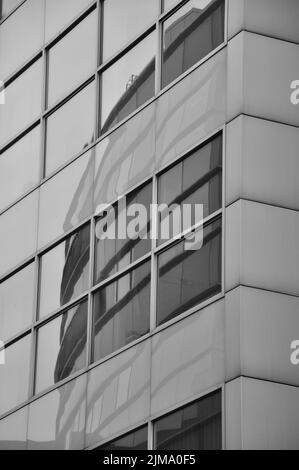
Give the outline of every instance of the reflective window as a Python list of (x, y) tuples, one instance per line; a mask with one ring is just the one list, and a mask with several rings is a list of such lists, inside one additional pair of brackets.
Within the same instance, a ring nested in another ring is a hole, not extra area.
[(5, 105), (0, 107), (0, 146), (2, 146), (33, 121), (40, 116), (42, 109), (42, 65), (40, 59), (28, 69), (8, 86), (5, 90)]
[(93, 332), (94, 338), (93, 358), (94, 362), (144, 335), (149, 331), (150, 313), (150, 282), (151, 278), (150, 261), (139, 267), (99, 290), (95, 295), (94, 300)]
[(225, 4), (224, 0), (191, 0), (163, 23), (163, 31), (162, 87), (168, 84), (221, 44), (224, 40), (224, 10)]
[(221, 221), (218, 220), (204, 227), (203, 234), (203, 240), (201, 249), (189, 249), (186, 245), (186, 241), (179, 242), (167, 250), (161, 253), (158, 258), (158, 278), (157, 320), (160, 325), (195, 306), (204, 300), (212, 296), (221, 291)]
[(45, 0), (46, 4), (45, 25), (45, 41), (47, 42), (53, 37), (61, 31), (66, 26), (87, 7), (94, 1), (92, 0)]
[(92, 83), (47, 118), (47, 125), (46, 152), (46, 175), (47, 175), (62, 165), (86, 147), (92, 142), (94, 135), (94, 123), (95, 119), (94, 112), (94, 108), (95, 90), (94, 83)]
[(1, 190), (0, 197), (0, 210), (3, 209), (23, 194), (34, 187), (39, 182), (40, 172), (40, 126), (37, 126), (1, 155), (0, 153), (0, 186)]
[(119, 122), (143, 104), (155, 94), (155, 62), (156, 34), (153, 32), (109, 68), (102, 73), (102, 110), (101, 114), (102, 134)]
[(37, 344), (37, 352), (36, 371), (35, 392), (38, 393), (64, 379), (86, 366), (86, 348), (87, 326), (87, 301), (84, 301), (38, 329)]
[(96, 37), (96, 29), (97, 13), (94, 11), (49, 50), (48, 57), (48, 107), (61, 98), (91, 75), (95, 71), (96, 63), (96, 48), (97, 44)]
[(151, 249), (150, 230), (150, 206), (152, 199), (152, 184), (148, 184), (140, 189), (134, 191), (124, 198), (120, 199), (115, 205), (111, 206), (96, 222), (95, 274), (95, 283), (103, 280), (109, 276), (124, 268), (146, 254)]
[(180, 2), (182, 0), (163, 0), (164, 5), (163, 7), (163, 11), (166, 11), (170, 9)]
[(160, 450), (221, 450), (222, 446), (221, 402), (221, 392), (216, 392), (180, 409), (169, 414), (157, 420), (154, 425), (154, 431), (155, 449)]
[[(31, 335), (27, 335), (20, 340), (7, 347), (4, 351), (5, 364), (0, 365), (0, 414), (4, 413), (28, 399), (29, 391), (29, 375), (30, 363), (31, 341)], [(4, 354), (1, 350), (0, 354)]]
[(128, 450), (147, 450), (147, 440), (148, 430), (147, 425), (137, 430), (131, 432), (99, 447), (94, 450), (109, 450), (113, 451)]
[[(36, 52), (41, 48), (43, 40), (44, 26), (44, 8), (43, 1), (39, 0), (27, 0), (22, 6), (1, 25), (0, 32), (0, 60), (1, 80), (3, 81), (28, 60)], [(6, 5), (11, 0), (7, 0)], [(23, 37), (25, 33), (26, 38)]]
[(66, 240), (42, 256), (41, 261), (40, 290), (39, 313), (41, 318), (62, 306), (66, 304), (88, 289), (89, 281), (89, 260), (90, 230), (89, 225), (85, 227), (66, 239)]
[(3, 18), (9, 14), (17, 5), (21, 3), (22, 0), (0, 0), (0, 18)]
[[(202, 220), (201, 214), (206, 217), (221, 208), (222, 192), (222, 137), (220, 135), (168, 170), (159, 177), (158, 184), (158, 200), (161, 205), (159, 212), (161, 242), (167, 240), (169, 232), (170, 237), (177, 235)], [(176, 221), (174, 217), (175, 210), (179, 210), (179, 216), (178, 227), (175, 226)], [(196, 208), (195, 204), (202, 205), (198, 213), (196, 213)], [(174, 209), (173, 214), (169, 211), (173, 207)], [(164, 211), (163, 204), (166, 204)], [(187, 208), (189, 212), (184, 212)]]
[(33, 263), (17, 273), (0, 284), (0, 331), (2, 341), (7, 341), (15, 335), (31, 325), (33, 318), (33, 314), (35, 295), (35, 264)]
[(145, 30), (147, 26), (151, 25), (155, 20), (159, 13), (159, 0), (125, 0), (104, 0), (103, 43), (103, 61), (105, 61), (111, 56), (137, 36), (137, 35)]

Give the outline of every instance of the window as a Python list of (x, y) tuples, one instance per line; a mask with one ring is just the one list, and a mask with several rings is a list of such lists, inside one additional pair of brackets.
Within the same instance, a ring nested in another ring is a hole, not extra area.
[(105, 61), (146, 29), (146, 27), (152, 24), (158, 15), (159, 11), (159, 0), (125, 0), (104, 0), (103, 43), (103, 61)]
[(220, 292), (221, 292), (221, 220), (217, 220), (204, 227), (203, 234), (203, 243), (200, 249), (191, 250), (185, 249), (186, 240), (176, 243), (170, 248), (162, 252), (158, 257), (158, 287), (157, 310), (157, 320), (159, 325), (190, 309), (203, 301)]
[(163, 0), (163, 10), (165, 11), (169, 10), (181, 1), (182, 0)]
[(50, 106), (65, 95), (95, 72), (96, 62), (96, 26), (97, 16), (95, 10), (49, 50), (48, 57), (48, 81), (49, 85), (48, 94), (48, 106)]
[(86, 147), (93, 141), (94, 135), (94, 124), (95, 120), (94, 111), (94, 106), (95, 90), (94, 83), (91, 83), (71, 99), (63, 106), (49, 116), (46, 122), (46, 176), (50, 173), (65, 163)]
[(86, 366), (86, 348), (87, 326), (87, 300), (68, 310), (64, 313), (39, 328), (37, 334), (37, 350), (36, 365), (35, 392), (38, 393), (53, 385), (80, 370)]
[(5, 17), (6, 16), (19, 4), (20, 4), (21, 0), (0, 0), (0, 19)]
[(160, 450), (221, 450), (222, 446), (221, 411), (221, 392), (217, 392), (202, 398), (196, 402), (171, 413), (157, 420), (154, 424), (154, 431), (155, 449)]
[(155, 62), (156, 34), (153, 32), (115, 63), (103, 72), (102, 77), (102, 106), (101, 113), (102, 133), (107, 131), (155, 95)]
[(0, 186), (1, 190), (0, 199), (0, 210), (5, 208), (11, 203), (38, 184), (40, 177), (40, 126), (37, 126), (2, 154), (0, 154)]
[(0, 323), (1, 341), (7, 341), (18, 333), (31, 326), (33, 318), (35, 286), (35, 267), (34, 263), (32, 263), (4, 281), (0, 283)]
[(113, 451), (128, 450), (147, 450), (147, 438), (148, 430), (147, 426), (143, 426), (143, 427), (133, 431), (127, 434), (105, 444), (94, 450), (109, 450)]
[(85, 226), (84, 228), (78, 231), (54, 248), (43, 255), (41, 259), (40, 292), (39, 312), (41, 318), (49, 314), (78, 296), (88, 289), (89, 281), (89, 260), (90, 230), (89, 226)]
[[(95, 283), (99, 282), (114, 274), (140, 258), (150, 251), (151, 246), (150, 233), (150, 206), (152, 199), (152, 184), (150, 183), (137, 190), (130, 193), (127, 197), (120, 200), (106, 211), (96, 222), (96, 246), (95, 251), (96, 255), (95, 264)], [(131, 219), (136, 217), (134, 207), (138, 210), (136, 204), (141, 206), (146, 209), (145, 226), (142, 227), (137, 226), (138, 238), (134, 239), (128, 237), (127, 232)], [(131, 217), (127, 217), (128, 213), (131, 208), (134, 212)], [(109, 239), (109, 231), (111, 237)]]
[(94, 337), (93, 356), (93, 361), (95, 362), (144, 335), (149, 332), (150, 318), (150, 293), (151, 275), (150, 262), (146, 262), (137, 268), (120, 277), (116, 280), (101, 288), (97, 291), (94, 297), (93, 332)]
[(2, 146), (15, 136), (33, 121), (40, 117), (42, 109), (41, 98), (42, 100), (42, 64), (40, 59), (30, 67), (5, 88), (5, 105), (0, 107), (0, 146)]
[(164, 87), (174, 80), (218, 46), (224, 41), (224, 10), (225, 4), (224, 0), (191, 0), (177, 11), (164, 22), (163, 27), (163, 43), (162, 66), (162, 86)]

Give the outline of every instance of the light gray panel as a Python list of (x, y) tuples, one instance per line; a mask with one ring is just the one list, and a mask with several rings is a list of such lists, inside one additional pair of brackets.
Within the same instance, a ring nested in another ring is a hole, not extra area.
[(28, 438), (28, 448), (36, 450), (52, 450), (61, 449), (65, 450), (74, 449), (82, 449), (84, 446), (84, 436), (86, 401), (86, 374), (34, 401), (30, 406), (29, 411)]
[(157, 136), (156, 149), (156, 168), (158, 169), (195, 145), (202, 139), (217, 128), (224, 124), (225, 120), (226, 98), (226, 49), (218, 53), (212, 58), (194, 71), (160, 97), (157, 104), (156, 131)]
[(103, 363), (92, 370), (89, 374), (87, 394), (87, 415), (86, 438), (86, 446), (91, 446), (127, 429), (136, 425), (149, 417), (150, 397), (150, 340), (147, 340)]
[(226, 179), (226, 204), (230, 204), (237, 199), (242, 197), (248, 199), (298, 210), (299, 206), (299, 161), (298, 157), (299, 137), (299, 129), (293, 127), (244, 116), (240, 116), (227, 125)]
[(12, 414), (5, 418), (0, 421), (0, 450), (26, 450), (27, 427), (28, 407), (25, 407), (20, 410)]
[(224, 301), (220, 300), (154, 336), (152, 346), (152, 370), (151, 393), (151, 414), (155, 414), (177, 405), (185, 400), (189, 400), (224, 381)]

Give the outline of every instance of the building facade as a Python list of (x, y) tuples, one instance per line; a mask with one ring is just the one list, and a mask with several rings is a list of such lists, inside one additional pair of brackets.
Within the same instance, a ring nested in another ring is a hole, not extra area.
[[(0, 449), (299, 449), (299, 366), (291, 361), (291, 344), (299, 338), (299, 107), (290, 100), (293, 80), (299, 80), (299, 1), (293, 0), (0, 0), (0, 76), (1, 82), (0, 135)], [(179, 206), (199, 203), (203, 209), (201, 220), (181, 225), (178, 233), (162, 239), (163, 214), (151, 209), (160, 204)], [(128, 211), (135, 203), (148, 209), (141, 237), (120, 236), (121, 228), (131, 220)], [(187, 249), (185, 245), (200, 232), (201, 243), (198, 249)], [(102, 239), (101, 232), (116, 228), (116, 237)]]

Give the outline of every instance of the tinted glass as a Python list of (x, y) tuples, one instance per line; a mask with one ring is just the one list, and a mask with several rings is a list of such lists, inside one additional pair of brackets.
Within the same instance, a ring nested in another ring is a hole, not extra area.
[[(206, 217), (221, 208), (222, 192), (222, 139), (219, 135), (217, 138), (201, 148), (160, 176), (158, 182), (158, 198), (159, 204), (166, 204), (168, 209), (176, 205), (181, 207), (181, 213), (180, 222), (176, 232), (173, 222), (173, 218), (169, 217), (169, 210), (164, 210), (162, 205), (159, 214), (159, 218), (164, 231), (167, 223), (170, 229), (165, 232), (167, 240), (167, 232), (172, 236), (186, 230), (196, 223), (200, 222), (195, 211), (195, 204), (203, 204), (202, 211), (203, 216)], [(184, 209), (183, 205), (189, 205), (191, 224), (186, 217), (184, 218)], [(166, 241), (161, 238), (161, 242)]]
[(103, 42), (103, 60), (105, 61), (111, 56), (137, 36), (138, 34), (143, 32), (146, 28), (154, 22), (159, 12), (159, 0), (125, 0), (105, 0), (104, 3)]
[(89, 273), (89, 259), (90, 231), (89, 226), (86, 226), (53, 249), (46, 253), (41, 259), (40, 294), (40, 301), (39, 305), (40, 317), (50, 314), (51, 312), (75, 298), (88, 289)]
[(77, 16), (89, 5), (94, 2), (92, 0), (45, 0), (45, 7), (46, 11), (45, 18), (45, 41), (47, 42), (67, 25)]
[(27, 134), (15, 144), (3, 153), (0, 156), (0, 186), (1, 190), (0, 197), (0, 210), (4, 208), (36, 185), (39, 181), (40, 161), (40, 126), (37, 126), (36, 128)]
[(163, 46), (162, 85), (165, 86), (176, 78), (214, 49), (220, 45), (224, 40), (224, 9), (225, 4), (224, 0), (192, 0), (167, 19), (163, 26)]
[(178, 243), (162, 253), (158, 258), (158, 287), (157, 314), (158, 324), (161, 324), (169, 320), (195, 306), (204, 300), (221, 291), (221, 220), (217, 221), (205, 227), (203, 231), (203, 244), (200, 249), (190, 250), (186, 249), (184, 241)]
[(105, 444), (95, 450), (110, 450), (114, 451), (125, 450), (147, 450), (147, 438), (148, 430), (147, 425), (137, 430), (129, 433), (115, 440)]
[[(44, 3), (40, 0), (27, 0), (22, 6), (1, 25), (0, 32), (0, 60), (1, 80), (3, 81), (28, 60), (36, 52), (41, 48), (43, 40), (44, 24)], [(7, 6), (10, 0), (6, 1)]]
[(221, 450), (222, 446), (221, 407), (221, 393), (217, 392), (209, 396), (203, 398), (196, 402), (170, 414), (156, 421), (154, 426), (155, 446), (156, 450)]
[(31, 264), (0, 284), (0, 331), (2, 341), (6, 341), (15, 335), (31, 325), (33, 319), (33, 315), (35, 292), (35, 264)]
[(91, 75), (95, 71), (96, 63), (96, 48), (97, 44), (96, 37), (96, 27), (97, 15), (94, 11), (56, 44), (50, 49), (48, 57), (48, 81), (49, 85), (48, 96), (48, 107), (61, 98)]
[[(151, 244), (149, 231), (150, 229), (150, 206), (152, 199), (152, 185), (148, 184), (142, 188), (135, 191), (128, 195), (125, 199), (123, 198), (106, 212), (96, 221), (95, 274), (95, 283), (100, 281), (117, 272), (144, 255), (150, 250)], [(130, 234), (130, 224), (140, 216), (144, 222), (137, 223), (136, 230), (137, 236), (134, 240)], [(141, 205), (136, 207), (136, 213), (133, 204)], [(132, 208), (134, 211), (134, 215), (130, 216)], [(138, 212), (140, 206), (142, 206), (142, 211)]]
[(40, 116), (42, 109), (42, 73), (41, 60), (38, 60), (28, 69), (14, 81), (5, 89), (5, 105), (0, 107), (0, 147), (22, 130), (34, 120)]
[[(28, 399), (29, 389), (29, 375), (30, 361), (31, 339), (31, 335), (28, 335), (5, 349), (5, 364), (0, 366), (0, 415), (8, 411)], [(4, 354), (1, 350), (0, 354)]]
[(0, 18), (7, 16), (7, 14), (11, 12), (22, 0), (0, 0)]
[(66, 312), (43, 326), (38, 330), (37, 349), (36, 377), (35, 390), (38, 393), (43, 390), (66, 378), (86, 366), (86, 343), (87, 321), (87, 301), (86, 301), (70, 309)]
[(47, 122), (46, 157), (46, 176), (59, 167), (85, 148), (92, 142), (94, 135), (94, 91), (95, 93), (94, 83), (92, 83), (48, 117)]
[(155, 92), (155, 62), (156, 34), (154, 32), (126, 54), (119, 60), (102, 73), (102, 110), (101, 114), (102, 132), (103, 133), (126, 117), (153, 96)]
[(150, 267), (150, 261), (116, 280), (107, 286), (99, 290), (94, 297), (94, 316), (93, 320), (94, 336), (94, 361), (98, 360), (118, 349), (146, 334), (149, 330), (150, 312), (150, 282), (151, 278)]

